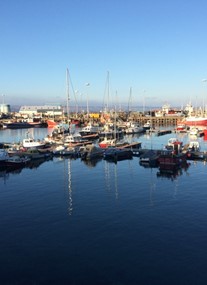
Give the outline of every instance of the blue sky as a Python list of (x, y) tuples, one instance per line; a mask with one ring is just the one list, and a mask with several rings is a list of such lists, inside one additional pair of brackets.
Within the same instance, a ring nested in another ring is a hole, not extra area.
[[(202, 83), (202, 79), (207, 78), (207, 39), (206, 35), (207, 19), (207, 1), (177, 0), (171, 1), (157, 0), (9, 0), (5, 1), (0, 0), (0, 93), (5, 102), (13, 105), (46, 104), (56, 102), (62, 102), (66, 100), (66, 68), (69, 69), (71, 82), (70, 87), (71, 105), (74, 101), (74, 89), (78, 101), (84, 103), (88, 95), (89, 104), (96, 100), (103, 104), (106, 98), (106, 80), (108, 70), (110, 77), (110, 100), (121, 105), (128, 103), (131, 89), (132, 105), (142, 105), (144, 96), (146, 105), (159, 106), (167, 102), (172, 106), (183, 106), (191, 100), (194, 104), (201, 104), (202, 100), (207, 99), (207, 85)], [(86, 86), (87, 81), (91, 86)]]

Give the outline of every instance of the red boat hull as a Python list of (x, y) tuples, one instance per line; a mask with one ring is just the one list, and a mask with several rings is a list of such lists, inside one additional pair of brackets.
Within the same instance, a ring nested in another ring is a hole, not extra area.
[(187, 118), (183, 123), (188, 126), (207, 126), (207, 118), (194, 118), (190, 119), (192, 118)]
[(58, 123), (52, 120), (47, 120), (48, 129), (49, 128), (54, 128), (57, 124)]

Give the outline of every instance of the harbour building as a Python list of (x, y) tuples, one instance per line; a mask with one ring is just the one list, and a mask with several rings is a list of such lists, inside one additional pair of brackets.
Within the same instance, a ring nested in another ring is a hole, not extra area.
[(42, 117), (43, 116), (51, 117), (52, 116), (62, 116), (64, 112), (63, 106), (59, 105), (43, 105), (41, 106), (21, 106), (19, 112), (22, 115), (27, 115), (31, 117), (33, 116), (37, 116), (37, 115)]
[(0, 114), (9, 114), (11, 111), (10, 105), (6, 104), (0, 104)]

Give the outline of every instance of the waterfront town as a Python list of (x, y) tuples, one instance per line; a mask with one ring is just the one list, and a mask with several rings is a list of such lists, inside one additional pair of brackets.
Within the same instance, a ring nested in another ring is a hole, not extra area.
[(207, 1), (150, 1), (58, 0), (2, 1), (0, 23), (1, 34), (0, 71), (0, 262), (0, 285), (206, 285), (207, 237), (206, 223), (207, 219), (207, 193), (206, 189), (207, 161), (207, 62), (206, 51)]
[(86, 110), (82, 110), (81, 112), (74, 111), (67, 115), (67, 107), (59, 105), (30, 106), (21, 106), (17, 112), (11, 112), (11, 108), (9, 104), (0, 104), (0, 128), (9, 127), (7, 123), (18, 123), (22, 122), (33, 123), (42, 123), (43, 126), (47, 126), (52, 120), (59, 123), (64, 121), (77, 124), (81, 127), (86, 125), (90, 122), (101, 124), (113, 121), (116, 116), (116, 122), (117, 126), (120, 122), (132, 121), (142, 126), (150, 121), (153, 126), (169, 126), (167, 125), (175, 126), (186, 118), (193, 117), (199, 117), (202, 115), (202, 111), (195, 110), (190, 102), (184, 109), (178, 109), (170, 108), (170, 105), (166, 104), (158, 109), (151, 109), (147, 111), (144, 110), (140, 111), (121, 111), (123, 110), (117, 111), (113, 109), (109, 110), (105, 110), (97, 112), (90, 112)]
[[(207, 161), (207, 151), (200, 151), (199, 142), (195, 139), (185, 145), (176, 138), (176, 133), (183, 133), (187, 132), (191, 135), (198, 137), (204, 136), (207, 139), (207, 118), (201, 114), (196, 116), (192, 106), (188, 105), (184, 110), (171, 109), (169, 105), (164, 105), (161, 109), (148, 112), (117, 112), (113, 110), (96, 113), (69, 113), (61, 106), (22, 106), (18, 112), (10, 112), (10, 105), (1, 105), (1, 129), (19, 129), (42, 128), (51, 128), (52, 132), (41, 141), (30, 136), (28, 132), (26, 137), (19, 143), (15, 143), (1, 142), (1, 151), (0, 156), (1, 166), (8, 168), (17, 167), (22, 167), (32, 160), (43, 159), (56, 155), (74, 157), (89, 161), (96, 159), (102, 159), (111, 160), (116, 162), (125, 159), (130, 159), (134, 156), (140, 157), (140, 163), (151, 166), (156, 166), (165, 171), (174, 171), (178, 168), (186, 166), (189, 160), (201, 159)], [(140, 141), (127, 141), (127, 136), (131, 135), (144, 134), (143, 133), (154, 134), (157, 136), (162, 136), (166, 134), (173, 133), (163, 149), (144, 149)]]

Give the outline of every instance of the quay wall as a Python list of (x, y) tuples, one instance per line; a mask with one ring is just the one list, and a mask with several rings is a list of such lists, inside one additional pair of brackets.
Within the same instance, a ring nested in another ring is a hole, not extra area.
[(136, 117), (133, 119), (141, 125), (143, 125), (148, 121), (150, 121), (153, 127), (154, 126), (176, 126), (178, 121), (181, 121), (183, 117), (175, 116), (165, 116), (161, 117)]
[[(164, 127), (165, 126), (176, 126), (178, 121), (180, 121), (184, 118), (180, 116), (165, 116), (161, 117), (149, 116), (144, 116), (136, 113), (132, 114), (128, 114), (123, 112), (124, 113), (118, 113), (116, 119), (119, 120), (125, 121), (130, 120), (132, 120), (142, 126), (148, 121), (150, 121), (153, 127), (156, 126)], [(86, 125), (88, 121), (91, 121), (95, 123), (100, 123), (100, 118), (96, 117), (88, 118), (84, 116), (82, 115), (84, 114), (76, 114), (74, 117), (71, 113), (71, 119), (74, 118), (80, 121), (80, 125)], [(60, 117), (62, 116), (56, 116), (55, 121), (59, 122), (66, 118)], [(2, 125), (3, 126), (4, 121), (8, 121), (8, 118), (7, 120), (1, 119), (0, 122), (0, 129)], [(50, 117), (43, 116), (45, 117), (41, 121), (46, 122)], [(11, 117), (11, 121), (15, 121), (14, 117), (13, 120)]]

